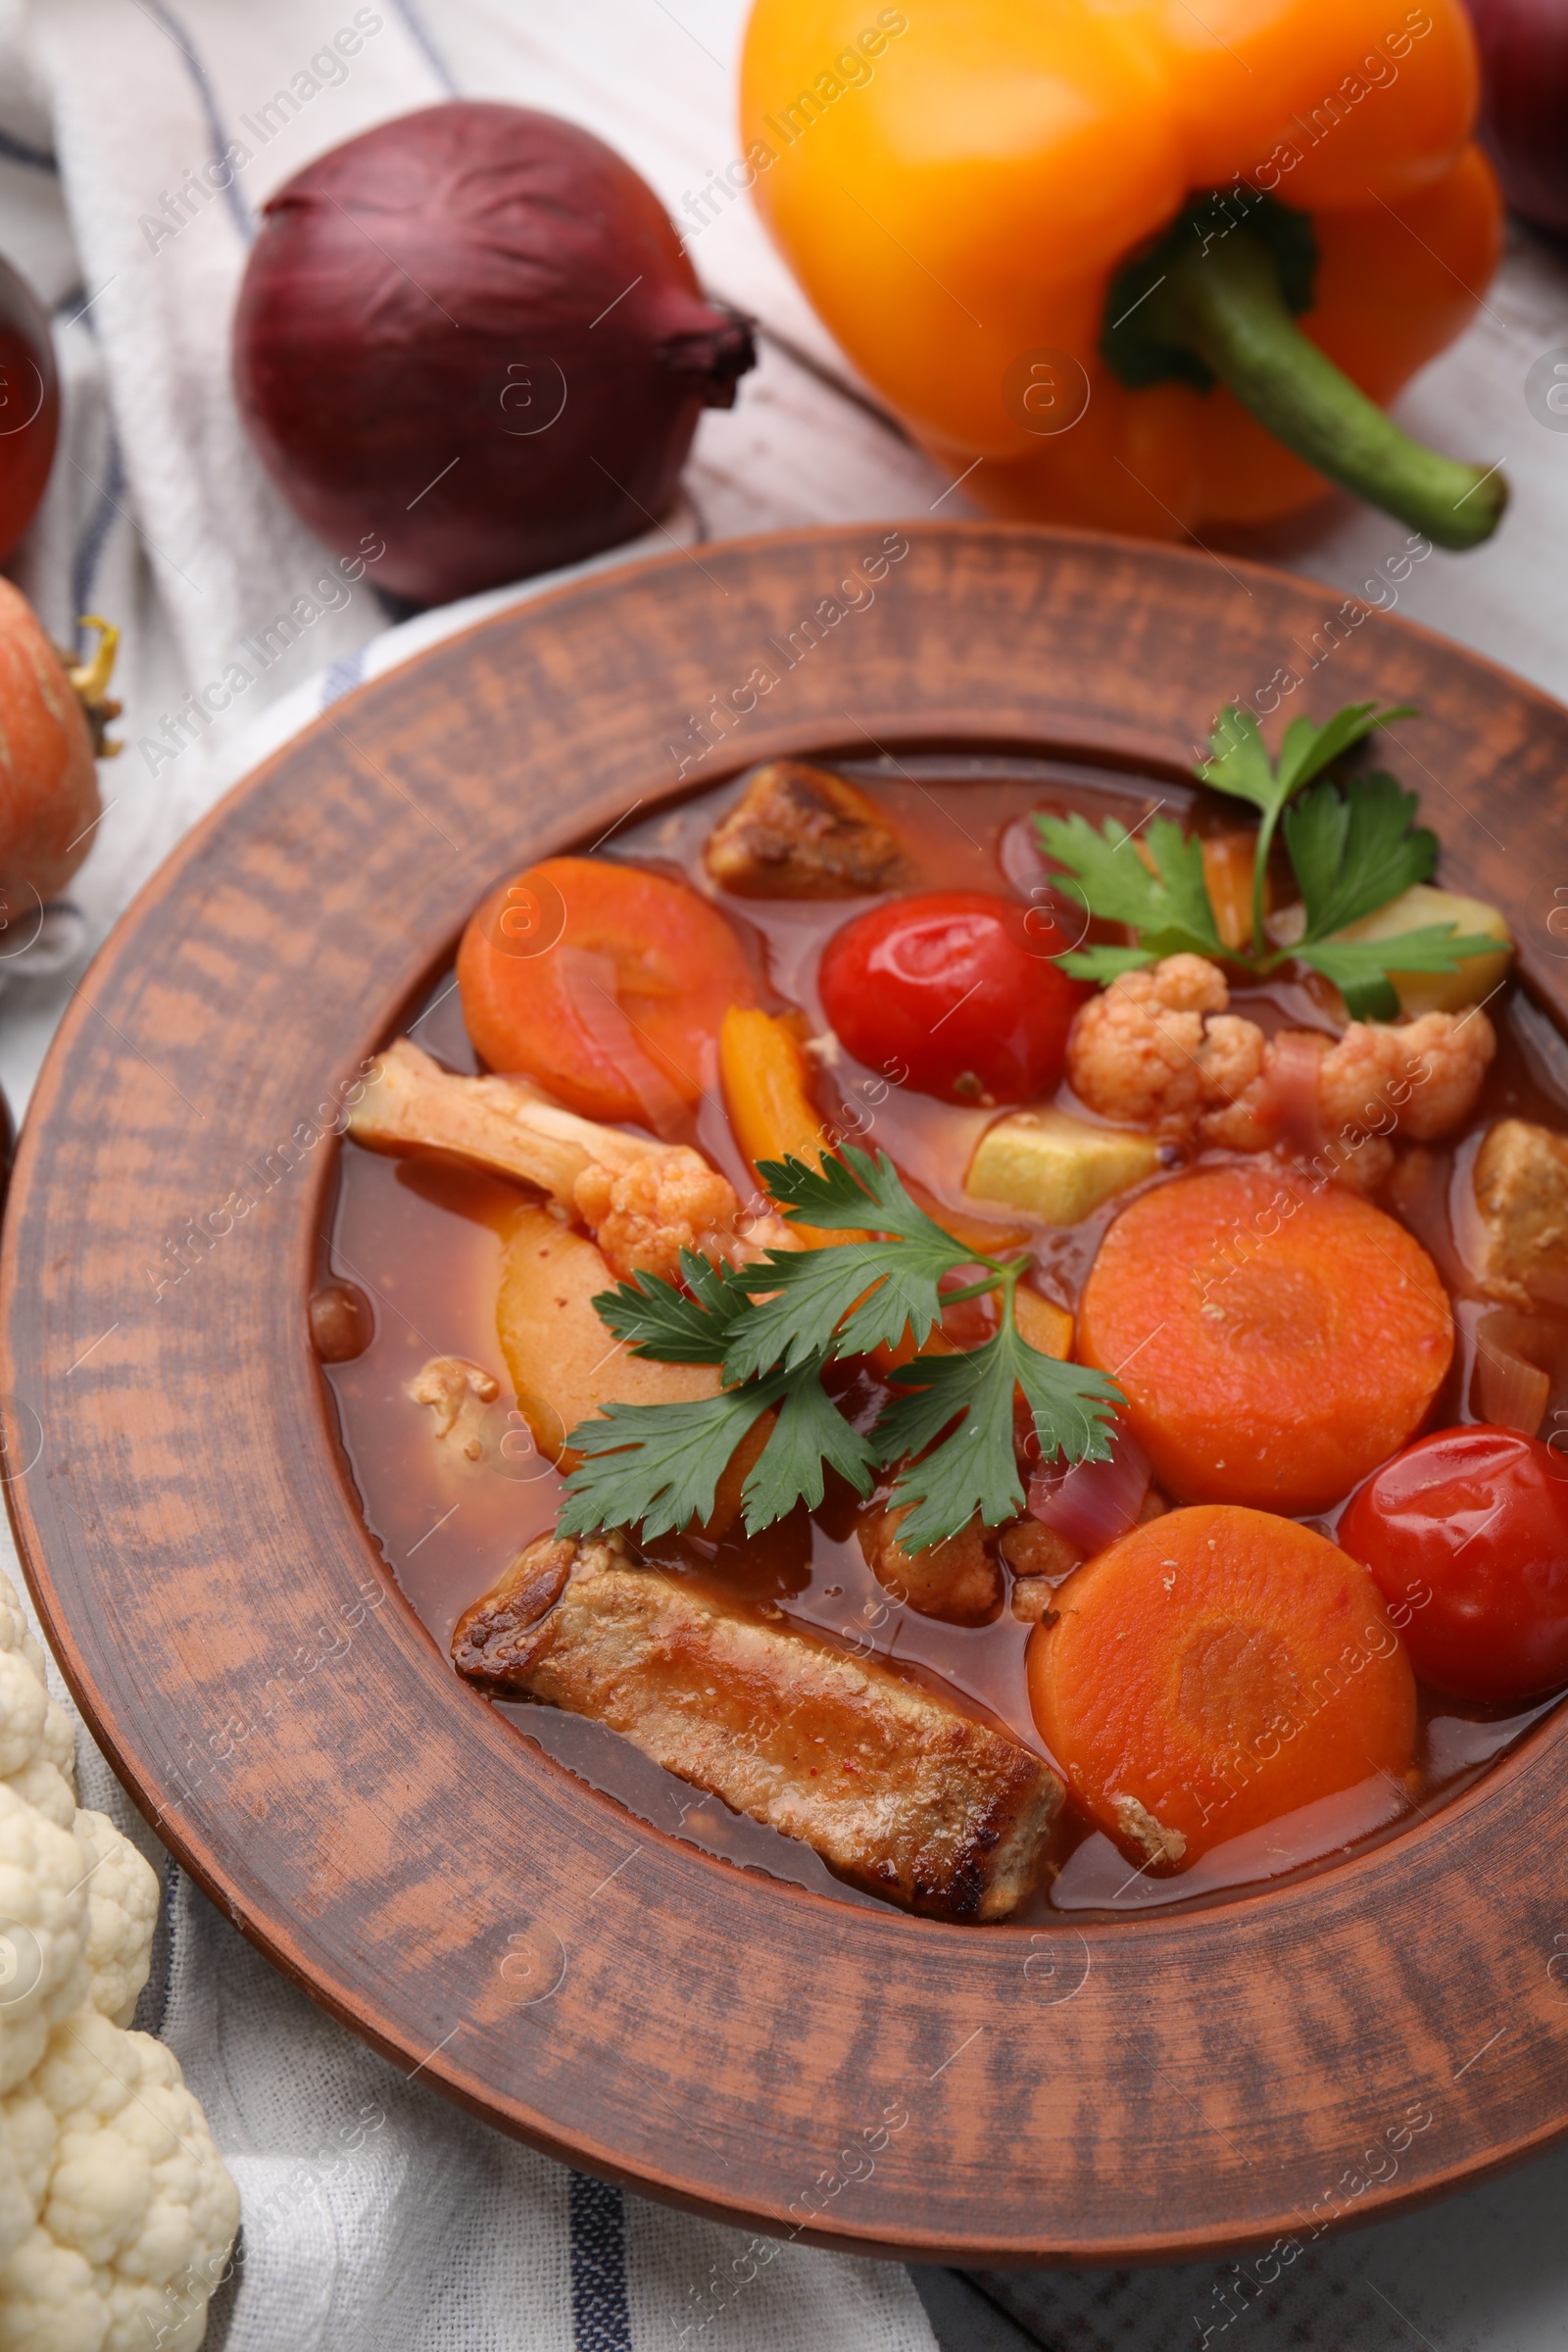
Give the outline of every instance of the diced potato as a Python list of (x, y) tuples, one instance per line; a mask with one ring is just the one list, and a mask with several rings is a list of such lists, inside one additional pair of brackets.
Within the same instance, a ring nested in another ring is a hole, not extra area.
[(1394, 940), (1405, 932), (1451, 923), (1459, 935), (1486, 935), (1498, 940), (1497, 951), (1466, 957), (1451, 973), (1390, 973), (1403, 1012), (1412, 1018), (1430, 1011), (1459, 1011), (1486, 999), (1504, 977), (1512, 948), (1505, 919), (1496, 906), (1426, 884), (1415, 884), (1387, 905), (1334, 936), (1349, 941)]
[(991, 1127), (981, 1139), (965, 1180), (965, 1193), (974, 1200), (1000, 1202), (1053, 1225), (1074, 1225), (1112, 1195), (1152, 1174), (1159, 1163), (1159, 1143), (1148, 1134), (1095, 1126), (1052, 1107), (1014, 1112)]
[(1538, 1124), (1511, 1118), (1498, 1121), (1490, 1129), (1474, 1165), (1474, 1193), (1481, 1234), (1480, 1263), (1475, 1268), (1485, 1295), (1525, 1307), (1536, 1299), (1568, 1306), (1568, 1141)]
[[(580, 1458), (564, 1449), (564, 1439), (577, 1422), (596, 1415), (610, 1401), (645, 1404), (699, 1400), (718, 1394), (721, 1384), (717, 1366), (672, 1364), (632, 1354), (606, 1327), (591, 1303), (595, 1296), (614, 1286), (614, 1277), (597, 1246), (541, 1208), (523, 1208), (513, 1221), (504, 1261), (497, 1310), (498, 1337), (518, 1405), (541, 1454), (568, 1472)], [(742, 1438), (717, 1485), (713, 1514), (699, 1531), (713, 1541), (724, 1535), (740, 1514), (743, 1485), (773, 1428), (776, 1415), (770, 1410)]]
[(523, 1208), (514, 1218), (505, 1256), (497, 1309), (498, 1337), (518, 1404), (542, 1455), (558, 1459), (568, 1430), (610, 1401), (663, 1403), (712, 1397), (721, 1388), (717, 1367), (668, 1364), (631, 1354), (608, 1330), (591, 1303), (595, 1296), (614, 1287), (614, 1279), (599, 1248), (543, 1209)]

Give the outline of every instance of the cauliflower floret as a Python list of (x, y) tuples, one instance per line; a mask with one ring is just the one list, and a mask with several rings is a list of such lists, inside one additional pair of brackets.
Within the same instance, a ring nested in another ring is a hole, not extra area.
[(58, 2026), (35, 2079), (35, 2100), (47, 2111), (53, 2130), (52, 2162), (36, 2227), (0, 2270), (0, 2336), (10, 2352), (58, 2352), (63, 2343), (89, 2352), (125, 2352), (150, 2341), (194, 2348), (205, 2330), (206, 2303), (239, 2220), (239, 2198), (172, 2052), (147, 2034), (125, 2033), (88, 2006)]
[[(1102, 1117), (1148, 1126), (1189, 1143), (1199, 1141), (1254, 1152), (1280, 1143), (1287, 1055), (1298, 1058), (1301, 1037), (1266, 1041), (1257, 1024), (1229, 1012), (1224, 973), (1204, 958), (1184, 954), (1120, 976), (1080, 1011), (1069, 1045), (1068, 1073), (1080, 1098)], [(1331, 1145), (1334, 1179), (1370, 1193), (1389, 1175), (1395, 1154), (1385, 1135), (1396, 1128), (1411, 1141), (1431, 1141), (1451, 1131), (1469, 1113), (1495, 1049), (1495, 1036), (1483, 1010), (1433, 1012), (1401, 1025), (1352, 1023), (1336, 1043), (1310, 1038), (1319, 1052), (1316, 1117)]]
[(680, 1250), (687, 1248), (715, 1261), (738, 1264), (759, 1258), (764, 1247), (797, 1247), (782, 1219), (770, 1214), (750, 1220), (746, 1238), (737, 1233), (742, 1208), (733, 1187), (693, 1149), (675, 1145), (626, 1166), (614, 1167), (594, 1161), (576, 1178), (572, 1200), (614, 1273), (623, 1280), (639, 1269), (678, 1281)]
[(70, 1829), (75, 1806), (74, 1730), (70, 1717), (47, 1690), (44, 1656), (9, 1585), (0, 1577), (0, 1779), (10, 1782), (27, 1801), (37, 1804), (58, 1826)]
[(1151, 1126), (1175, 1137), (1203, 1139), (1244, 1151), (1261, 1150), (1273, 1137), (1265, 1081), (1265, 1036), (1255, 1023), (1228, 1012), (1229, 989), (1218, 965), (1185, 953), (1118, 977), (1080, 1012), (1069, 1045), (1068, 1070), (1074, 1089), (1093, 1111), (1119, 1122)]
[(89, 1917), (86, 1955), (90, 1976), (88, 1999), (94, 2010), (122, 2026), (128, 2025), (149, 1973), (152, 1938), (160, 1902), (159, 1879), (144, 1856), (103, 1814), (80, 1808), (74, 1817), (74, 1838), (86, 1851), (86, 1885)]
[(0, 1585), (0, 2344), (9, 2352), (124, 2352), (153, 2341), (172, 2352), (194, 2352), (239, 2216), (239, 2199), (172, 2053), (152, 2038), (122, 2030), (146, 1978), (158, 1899), (157, 1878), (143, 1857), (104, 1816), (74, 1807), (71, 1721), (46, 1693), (41, 1654), (9, 1586)]
[(1204, 1140), (1246, 1152), (1261, 1150), (1274, 1140), (1278, 1122), (1270, 1102), (1266, 1075), (1267, 1050), (1262, 1031), (1254, 1022), (1225, 1012), (1208, 1018), (1200, 1057), (1200, 1074), (1204, 1102), (1219, 1105), (1206, 1111), (1201, 1123)]
[(87, 1959), (88, 1908), (84, 1883), (89, 1866), (76, 1839), (29, 1805), (8, 1786), (0, 1785), (0, 1978), (4, 1999), (0, 2006), (0, 2094), (24, 2082), (39, 2062), (52, 2028), (84, 2001), (90, 1981)]
[(1438, 1010), (1399, 1027), (1353, 1022), (1319, 1064), (1319, 1109), (1324, 1126), (1332, 1133), (1386, 1127), (1393, 1115), (1405, 1137), (1427, 1143), (1451, 1131), (1469, 1113), (1496, 1049), (1495, 1035), (1484, 1011), (1476, 1007), (1460, 1016)]
[(1069, 1041), (1068, 1073), (1076, 1094), (1100, 1116), (1123, 1123), (1169, 1128), (1187, 1127), (1203, 1102), (1201, 1056), (1205, 1013), (1224, 1013), (1229, 1000), (1224, 974), (1208, 960), (1186, 953), (1121, 975), (1080, 1010)]

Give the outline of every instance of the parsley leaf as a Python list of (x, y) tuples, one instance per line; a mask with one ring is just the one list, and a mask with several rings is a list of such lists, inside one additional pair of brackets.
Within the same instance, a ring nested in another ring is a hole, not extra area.
[[(1300, 715), (1287, 725), (1277, 762), (1270, 761), (1255, 715), (1232, 706), (1223, 710), (1210, 739), (1213, 757), (1196, 767), (1198, 776), (1215, 790), (1250, 801), (1261, 812), (1254, 857), (1251, 935), (1255, 958), (1262, 949), (1265, 879), (1275, 829), (1291, 796), (1371, 732), (1414, 711), (1412, 707), (1397, 706), (1380, 713), (1374, 702), (1346, 706), (1321, 726)], [(1398, 894), (1396, 888), (1385, 891), (1378, 905)]]
[(939, 1279), (966, 1256), (945, 1234), (938, 1245), (894, 1240), (793, 1252), (770, 1251), (767, 1264), (744, 1269), (739, 1279), (768, 1295), (737, 1328), (724, 1361), (725, 1378), (733, 1381), (764, 1372), (776, 1365), (791, 1371), (816, 1350), (832, 1347), (835, 1354), (867, 1352), (882, 1344), (896, 1345), (909, 1325), (919, 1346), (940, 1317)]
[(809, 1510), (821, 1504), (825, 1489), (824, 1463), (839, 1472), (862, 1497), (870, 1494), (875, 1456), (869, 1441), (840, 1414), (820, 1383), (821, 1358), (814, 1358), (791, 1377), (781, 1398), (778, 1420), (742, 1491), (748, 1534), (755, 1534), (786, 1515), (802, 1499)]
[(1463, 957), (1495, 950), (1496, 942), (1478, 935), (1460, 936), (1454, 924), (1429, 926), (1375, 941), (1348, 941), (1332, 937), (1432, 874), (1439, 851), (1435, 834), (1414, 824), (1418, 800), (1381, 772), (1350, 780), (1343, 791), (1325, 782), (1286, 809), (1282, 829), (1302, 897), (1305, 931), (1291, 953), (1334, 982), (1353, 1019), (1393, 1019), (1399, 1004), (1391, 972), (1453, 972)]
[[(893, 1493), (918, 1505), (902, 1531), (914, 1547), (955, 1533), (979, 1510), (991, 1524), (1015, 1514), (1024, 1497), (1013, 1450), (1013, 1396), (1020, 1387), (1032, 1410), (1043, 1458), (1103, 1458), (1118, 1394), (1103, 1375), (1049, 1357), (1026, 1344), (1013, 1319), (1013, 1291), (1027, 1261), (986, 1259), (945, 1231), (909, 1196), (890, 1159), (847, 1146), (818, 1172), (796, 1158), (759, 1168), (774, 1197), (809, 1226), (878, 1234), (860, 1243), (769, 1252), (767, 1264), (720, 1270), (683, 1251), (683, 1289), (645, 1272), (594, 1301), (609, 1328), (640, 1354), (665, 1361), (723, 1363), (726, 1389), (716, 1397), (661, 1405), (614, 1403), (571, 1431), (565, 1444), (582, 1458), (568, 1478), (557, 1532), (581, 1535), (603, 1526), (638, 1526), (650, 1538), (709, 1520), (719, 1481), (739, 1443), (772, 1405), (779, 1414), (741, 1493), (747, 1528), (754, 1535), (797, 1506), (820, 1504), (829, 1467), (865, 1496), (875, 1468), (919, 1453)], [(981, 1268), (961, 1296), (1002, 1291), (1002, 1324), (996, 1339), (971, 1351), (920, 1358), (895, 1377), (903, 1389), (865, 1436), (840, 1411), (821, 1381), (826, 1363), (900, 1338), (911, 1323), (919, 1343), (940, 1317), (942, 1277)]]
[(1213, 757), (1197, 766), (1198, 777), (1215, 790), (1252, 802), (1266, 818), (1275, 817), (1298, 790), (1366, 736), (1399, 718), (1416, 714), (1413, 706), (1400, 706), (1379, 712), (1375, 702), (1346, 706), (1320, 726), (1302, 715), (1292, 720), (1286, 729), (1277, 762), (1270, 761), (1257, 719), (1251, 712), (1228, 706), (1221, 713), (1210, 738)]
[[(1009, 1314), (995, 1339), (968, 1352), (919, 1359), (893, 1374), (903, 1394), (885, 1408), (870, 1434), (883, 1464), (916, 1454), (892, 1489), (891, 1502), (915, 1504), (899, 1531), (900, 1544), (912, 1550), (956, 1534), (978, 1512), (987, 1524), (997, 1524), (1020, 1511), (1025, 1497), (1014, 1455), (1012, 1402), (1015, 1384), (1022, 1387), (1033, 1413), (1044, 1458), (1102, 1459), (1110, 1455), (1110, 1425), (1121, 1396), (1104, 1375), (1046, 1356), (1024, 1342)], [(958, 1425), (941, 1445), (932, 1444), (959, 1415)]]
[(737, 1445), (774, 1398), (780, 1384), (755, 1383), (710, 1398), (656, 1405), (608, 1403), (601, 1416), (579, 1423), (567, 1436), (566, 1446), (585, 1457), (566, 1482), (566, 1497), (557, 1522), (557, 1535), (584, 1535), (603, 1528), (640, 1524), (644, 1537), (653, 1538), (711, 1517), (717, 1484)]
[[(760, 1177), (771, 1196), (787, 1212), (819, 1229), (858, 1230), (870, 1222), (881, 1231), (918, 1242), (938, 1238), (952, 1247), (952, 1239), (908, 1195), (892, 1162), (884, 1152), (869, 1153), (846, 1142), (836, 1158), (829, 1156), (818, 1170), (795, 1157), (757, 1163)], [(874, 1218), (867, 1217), (867, 1201), (880, 1213)]]
[(730, 1278), (735, 1286), (765, 1297), (737, 1327), (724, 1361), (727, 1381), (749, 1378), (778, 1365), (790, 1371), (832, 1342), (834, 1354), (867, 1352), (882, 1343), (896, 1344), (909, 1325), (918, 1347), (940, 1317), (939, 1279), (966, 1260), (966, 1252), (909, 1198), (886, 1154), (870, 1155), (847, 1144), (842, 1161), (829, 1160), (821, 1174), (797, 1159), (759, 1162), (759, 1176), (779, 1202), (818, 1229), (861, 1230), (869, 1224), (899, 1238), (799, 1251), (770, 1250), (765, 1264), (744, 1268)]
[(1155, 951), (1099, 944), (1066, 953), (1053, 959), (1071, 977), (1107, 984), (1124, 972), (1144, 967), (1156, 960)]
[[(1142, 961), (1185, 951), (1208, 956), (1223, 953), (1204, 878), (1201, 844), (1169, 818), (1154, 818), (1144, 829), (1148, 864), (1134, 836), (1111, 817), (1098, 830), (1078, 811), (1065, 817), (1039, 810), (1033, 820), (1039, 843), (1060, 869), (1056, 886), (1099, 918), (1127, 924), (1141, 933), (1139, 950), (1079, 949), (1058, 959), (1074, 976), (1101, 978), (1106, 955)], [(1124, 960), (1115, 969), (1134, 968)]]
[(1211, 759), (1197, 765), (1196, 774), (1215, 790), (1248, 800), (1264, 811), (1271, 806), (1277, 786), (1274, 768), (1263, 741), (1260, 725), (1252, 712), (1229, 705), (1222, 710), (1210, 736)]
[(1303, 901), (1306, 938), (1315, 940), (1354, 922), (1433, 874), (1439, 848), (1434, 832), (1414, 825), (1417, 796), (1403, 792), (1392, 776), (1376, 773), (1351, 781), (1343, 792), (1324, 782), (1285, 811), (1283, 833)]
[(636, 1284), (625, 1284), (596, 1296), (592, 1303), (606, 1327), (637, 1355), (681, 1363), (722, 1363), (728, 1346), (730, 1326), (747, 1305), (746, 1294), (733, 1286), (725, 1270), (717, 1269), (699, 1254), (683, 1248), (680, 1258), (682, 1277), (692, 1297), (665, 1279), (642, 1270)]
[(1492, 935), (1459, 935), (1453, 923), (1421, 928), (1377, 941), (1331, 940), (1297, 946), (1295, 956), (1322, 972), (1339, 990), (1353, 1019), (1393, 1020), (1398, 1010), (1398, 997), (1389, 973), (1448, 973), (1456, 970), (1461, 959), (1497, 951), (1499, 941)]
[[(1168, 818), (1152, 820), (1141, 845), (1113, 818), (1097, 829), (1083, 816), (1036, 811), (1033, 822), (1041, 847), (1056, 863), (1056, 884), (1096, 918), (1125, 924), (1137, 935), (1129, 946), (1096, 945), (1068, 952), (1054, 959), (1072, 977), (1102, 983), (1172, 954), (1188, 952), (1243, 965), (1261, 977), (1298, 958), (1334, 980), (1354, 1019), (1393, 1019), (1399, 1009), (1392, 973), (1454, 971), (1461, 960), (1497, 945), (1436, 925), (1378, 942), (1344, 941), (1335, 936), (1429, 878), (1438, 859), (1436, 836), (1415, 823), (1417, 800), (1382, 771), (1304, 789), (1341, 756), (1380, 728), (1414, 712), (1408, 705), (1381, 710), (1371, 702), (1347, 706), (1321, 725), (1301, 715), (1287, 725), (1277, 759), (1270, 758), (1255, 714), (1233, 706), (1222, 710), (1210, 739), (1211, 755), (1195, 771), (1210, 787), (1253, 805), (1260, 816), (1254, 847), (1250, 949), (1226, 950), (1220, 938), (1205, 883), (1201, 843)], [(1275, 828), (1281, 828), (1302, 898), (1300, 936), (1286, 946), (1271, 947), (1263, 926), (1265, 881)]]

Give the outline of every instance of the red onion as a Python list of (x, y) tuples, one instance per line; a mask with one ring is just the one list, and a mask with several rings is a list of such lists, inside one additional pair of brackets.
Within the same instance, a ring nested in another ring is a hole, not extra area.
[(1482, 140), (1496, 168), (1506, 199), (1515, 210), (1542, 227), (1568, 234), (1568, 7), (1563, 0), (1467, 0), (1481, 54), (1483, 78)]
[(621, 158), (587, 131), (546, 114), (507, 105), (461, 100), (383, 123), (312, 163), (270, 200), (243, 280), (234, 328), (234, 380), (240, 410), (268, 469), (296, 512), (330, 547), (354, 549), (371, 532), (386, 542), (376, 580), (416, 603), (441, 602), (582, 558), (643, 532), (669, 507), (702, 407), (728, 407), (755, 354), (748, 322), (707, 302), (658, 197)]
[(1152, 1464), (1131, 1432), (1118, 1423), (1111, 1457), (1106, 1461), (1079, 1463), (1064, 1472), (1054, 1466), (1037, 1473), (1029, 1485), (1027, 1508), (1033, 1517), (1059, 1533), (1090, 1558), (1125, 1534), (1136, 1523), (1151, 1482)]
[(53, 461), (59, 424), (59, 396), (49, 320), (24, 279), (0, 259), (0, 563), (23, 537), (42, 497)]
[(1271, 1042), (1268, 1057), (1268, 1096), (1278, 1120), (1281, 1139), (1300, 1158), (1311, 1161), (1322, 1149), (1325, 1141), (1319, 1102), (1319, 1074), (1321, 1060), (1330, 1041), (1309, 1032), (1289, 1029), (1280, 1031)]
[(1466, 0), (1481, 51), (1481, 141), (1495, 165), (1508, 204), (1540, 227), (1568, 233), (1568, 7), (1565, 0)]

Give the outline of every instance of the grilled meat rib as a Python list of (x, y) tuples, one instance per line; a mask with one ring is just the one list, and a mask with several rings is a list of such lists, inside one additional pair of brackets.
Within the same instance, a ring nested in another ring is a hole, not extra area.
[(924, 1686), (906, 1682), (878, 1660), (857, 1661), (800, 1633), (759, 1623), (656, 1569), (636, 1565), (617, 1538), (542, 1539), (529, 1544), (491, 1592), (466, 1611), (453, 1634), (452, 1654), (460, 1674), (497, 1697), (524, 1697), (607, 1722), (666, 1769), (768, 1826), (809, 1844), (843, 1876), (922, 1913), (956, 1920), (1004, 1918), (1029, 1890), (1063, 1787), (1039, 1757)]

